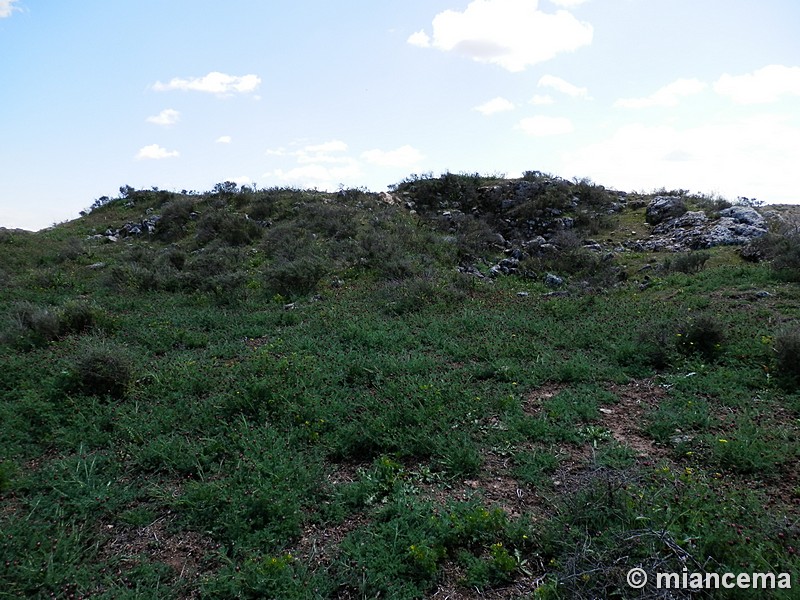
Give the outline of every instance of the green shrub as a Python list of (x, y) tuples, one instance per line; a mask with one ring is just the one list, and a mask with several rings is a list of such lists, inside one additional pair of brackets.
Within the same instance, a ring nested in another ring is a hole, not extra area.
[(448, 208), (459, 208), (469, 210), (478, 203), (478, 189), (492, 179), (478, 174), (456, 174), (447, 172), (435, 179), (432, 174), (414, 175), (391, 187), (398, 193), (408, 193), (418, 207), (427, 209)]
[(153, 265), (146, 266), (135, 263), (124, 263), (115, 265), (108, 269), (103, 279), (103, 284), (110, 289), (117, 291), (133, 290), (142, 291), (147, 291), (163, 289), (163, 277), (154, 269)]
[(268, 291), (289, 298), (306, 295), (315, 290), (317, 285), (329, 270), (328, 262), (322, 258), (310, 255), (300, 257), (293, 260), (278, 260), (266, 267), (264, 273), (266, 287)]
[(122, 348), (104, 341), (95, 339), (85, 344), (78, 352), (73, 361), (71, 369), (67, 371), (67, 391), (96, 396), (105, 396), (117, 399), (123, 399), (126, 395), (133, 376), (133, 366), (127, 352)]
[(170, 241), (178, 239), (184, 235), (186, 231), (186, 227), (190, 220), (195, 207), (195, 199), (190, 197), (180, 197), (167, 204), (164, 208), (160, 219), (157, 223), (155, 232), (156, 236), (163, 240)]
[(660, 371), (667, 368), (670, 364), (672, 359), (672, 344), (674, 325), (666, 321), (656, 319), (639, 328), (634, 345), (634, 356), (630, 357), (632, 361)]
[(59, 335), (60, 325), (58, 316), (54, 311), (36, 306), (28, 302), (20, 302), (13, 308), (7, 320), (6, 328), (2, 336), (3, 342), (21, 350), (28, 350), (43, 346), (54, 339)]
[(15, 464), (9, 461), (2, 461), (0, 464), (0, 495), (12, 489), (13, 483), (17, 475), (18, 470)]
[(686, 355), (698, 353), (706, 360), (712, 360), (718, 356), (721, 351), (725, 337), (723, 325), (714, 317), (708, 314), (700, 314), (686, 324), (678, 335), (678, 348)]
[(224, 210), (209, 211), (201, 217), (197, 225), (196, 238), (199, 244), (204, 245), (214, 240), (218, 240), (230, 246), (244, 246), (252, 243), (262, 236), (264, 230), (256, 223), (248, 219), (243, 215), (230, 213)]
[(274, 225), (267, 230), (260, 246), (264, 253), (269, 258), (281, 259), (287, 261), (291, 261), (301, 256), (311, 254), (320, 253), (319, 244), (310, 231), (295, 221), (283, 221)]
[(74, 300), (67, 303), (61, 307), (59, 317), (59, 332), (61, 335), (68, 334), (77, 334), (87, 332), (96, 326), (98, 311), (84, 300)]
[(776, 371), (779, 377), (783, 379), (786, 384), (793, 385), (800, 384), (800, 327), (795, 326), (783, 330), (776, 335), (775, 339)]
[(800, 281), (800, 234), (795, 233), (785, 235), (783, 244), (781, 244), (780, 249), (774, 256), (772, 260), (772, 265), (774, 269), (786, 279), (793, 281)]
[(709, 260), (710, 256), (709, 252), (700, 251), (696, 251), (677, 255), (673, 257), (666, 258), (663, 263), (662, 267), (664, 271), (679, 272), (687, 274), (692, 274), (697, 273), (705, 268), (705, 263)]
[(77, 238), (70, 238), (63, 242), (58, 249), (56, 257), (56, 262), (60, 263), (68, 261), (73, 261), (85, 253), (85, 250), (83, 241)]
[(791, 281), (800, 281), (800, 234), (793, 230), (787, 230), (783, 232), (772, 232), (751, 242), (741, 249), (741, 254), (744, 259), (755, 262), (763, 260), (770, 261), (772, 269), (782, 278)]

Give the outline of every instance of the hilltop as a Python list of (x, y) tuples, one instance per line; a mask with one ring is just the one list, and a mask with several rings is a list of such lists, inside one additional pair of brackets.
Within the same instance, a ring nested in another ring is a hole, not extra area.
[[(79, 218), (36, 233), (0, 229), (0, 531), (0, 597), (183, 598), (665, 598), (652, 584), (637, 591), (626, 585), (626, 572), (746, 572), (798, 573), (800, 483), (797, 470), (800, 367), (800, 223), (796, 209), (666, 190), (635, 194), (533, 171), (518, 179), (473, 174), (413, 175), (382, 193), (347, 188), (334, 193), (288, 188), (258, 189), (226, 182), (207, 192), (122, 189), (118, 198), (100, 198)], [(691, 590), (672, 590), (674, 598), (692, 597)]]

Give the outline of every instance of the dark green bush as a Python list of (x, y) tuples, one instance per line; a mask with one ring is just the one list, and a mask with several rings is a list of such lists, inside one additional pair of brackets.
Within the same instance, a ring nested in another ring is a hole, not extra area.
[(674, 326), (670, 323), (657, 320), (646, 325), (638, 332), (635, 345), (636, 349), (637, 359), (646, 366), (659, 370), (666, 369), (670, 365), (673, 333)]
[(793, 230), (786, 228), (785, 232), (773, 232), (752, 241), (741, 249), (741, 254), (744, 259), (752, 262), (765, 261), (770, 261), (773, 270), (782, 278), (791, 281), (800, 281), (800, 234)]
[(90, 330), (96, 326), (97, 322), (98, 311), (87, 302), (83, 300), (74, 300), (67, 303), (61, 307), (59, 318), (59, 333), (62, 335), (67, 334), (82, 333)]
[(69, 238), (57, 249), (56, 262), (60, 263), (68, 261), (73, 261), (85, 253), (85, 250), (83, 241), (77, 238)]
[(277, 187), (264, 190), (260, 190), (252, 195), (246, 211), (250, 218), (259, 221), (265, 221), (273, 219), (279, 219), (291, 213), (294, 206), (303, 201), (314, 197), (315, 193), (294, 188), (284, 188)]
[(195, 199), (190, 197), (179, 197), (167, 204), (164, 208), (160, 219), (157, 223), (155, 233), (158, 238), (168, 241), (172, 241), (181, 238), (186, 232), (186, 227), (190, 220), (195, 207)]
[(133, 369), (132, 362), (127, 353), (123, 348), (105, 342), (101, 340), (93, 340), (81, 348), (74, 359), (72, 367), (67, 373), (67, 391), (96, 396), (104, 396), (122, 400), (126, 394), (133, 375)]
[(408, 193), (418, 207), (425, 209), (450, 208), (460, 208), (466, 212), (479, 202), (478, 188), (488, 183), (492, 178), (482, 176), (477, 173), (471, 174), (456, 174), (447, 172), (435, 179), (432, 174), (414, 175), (391, 187), (398, 193)]
[(320, 244), (315, 238), (310, 231), (295, 221), (283, 221), (274, 225), (267, 230), (260, 247), (268, 258), (282, 259), (291, 261), (304, 255), (321, 252)]
[(116, 291), (132, 290), (143, 291), (148, 291), (164, 289), (163, 279), (155, 269), (151, 266), (145, 266), (135, 263), (124, 263), (115, 265), (106, 271), (103, 280), (104, 285), (109, 288)]
[(714, 317), (708, 314), (701, 314), (685, 324), (678, 336), (678, 348), (685, 354), (699, 354), (706, 360), (712, 360), (718, 356), (721, 351), (725, 337), (723, 325)]
[(772, 259), (772, 265), (774, 269), (786, 279), (793, 281), (800, 281), (800, 234), (796, 233), (784, 236), (783, 243), (779, 245), (778, 252), (775, 253)]
[(5, 329), (1, 337), (3, 342), (21, 350), (28, 350), (45, 345), (56, 338), (59, 334), (60, 326), (58, 315), (49, 309), (36, 306), (28, 302), (21, 302), (14, 307), (9, 315)]
[(308, 294), (315, 290), (318, 283), (329, 271), (329, 266), (324, 258), (308, 255), (291, 260), (279, 259), (266, 267), (264, 273), (266, 287), (270, 292), (278, 294), (287, 298), (291, 298)]
[(199, 244), (204, 245), (214, 240), (218, 240), (230, 246), (244, 246), (252, 243), (262, 236), (264, 230), (256, 223), (248, 219), (242, 214), (234, 214), (221, 209), (205, 213), (200, 219), (197, 225), (196, 238)]
[(696, 251), (676, 255), (675, 257), (669, 257), (664, 260), (662, 267), (664, 271), (679, 272), (687, 274), (692, 274), (697, 273), (705, 268), (705, 264), (710, 258), (710, 253), (702, 251)]
[(0, 464), (0, 495), (8, 491), (12, 488), (13, 482), (17, 475), (18, 470), (15, 464), (9, 461), (2, 461)]
[(795, 326), (783, 330), (776, 335), (775, 339), (776, 369), (778, 376), (782, 378), (785, 382), (791, 385), (795, 385), (800, 384), (800, 327)]
[(359, 211), (349, 206), (330, 201), (326, 202), (306, 203), (297, 218), (298, 225), (309, 231), (322, 236), (327, 239), (345, 239), (357, 236), (357, 227), (359, 220)]

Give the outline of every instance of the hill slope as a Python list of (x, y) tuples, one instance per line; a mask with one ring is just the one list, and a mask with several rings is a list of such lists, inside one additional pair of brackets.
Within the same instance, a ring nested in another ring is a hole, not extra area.
[(332, 194), (290, 189), (254, 190), (224, 183), (204, 194), (122, 188), (120, 199), (101, 199), (84, 217), (39, 233), (0, 230), (0, 307), (3, 317), (0, 377), (0, 597), (196, 598), (525, 598), (666, 597), (651, 584), (640, 591), (627, 587), (626, 572), (636, 566), (648, 572), (766, 572), (798, 574), (798, 472), (800, 246), (792, 218), (679, 191), (637, 196), (533, 172), (515, 181), (472, 175), (409, 178), (384, 195), (351, 189)]

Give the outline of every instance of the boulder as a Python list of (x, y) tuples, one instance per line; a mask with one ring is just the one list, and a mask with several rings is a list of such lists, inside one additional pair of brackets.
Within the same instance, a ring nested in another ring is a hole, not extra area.
[(548, 273), (545, 278), (544, 282), (547, 287), (553, 288), (557, 288), (562, 286), (564, 282), (562, 278), (558, 276), (551, 273)]
[(760, 228), (766, 228), (766, 222), (764, 217), (752, 207), (744, 206), (733, 206), (720, 211), (720, 216), (723, 217), (731, 218), (738, 223), (740, 223)]
[(656, 196), (648, 205), (646, 211), (646, 222), (652, 225), (656, 225), (672, 218), (678, 217), (684, 214), (687, 210), (686, 206), (682, 198), (678, 196)]

